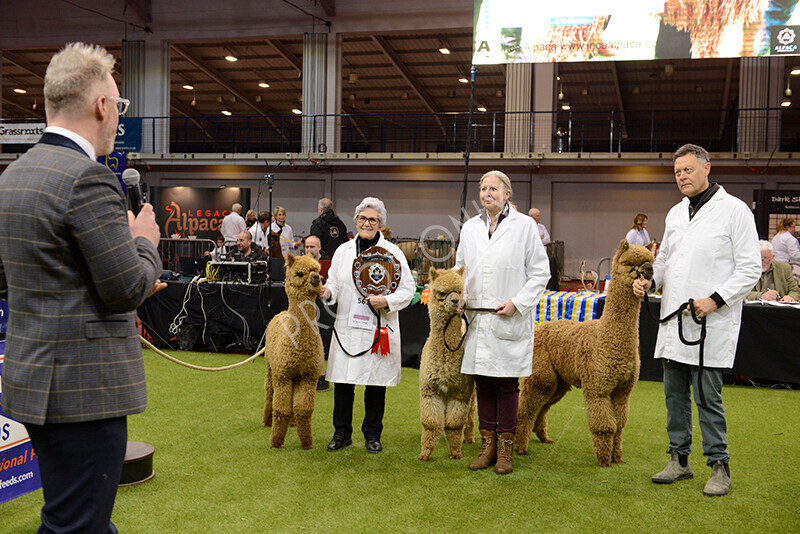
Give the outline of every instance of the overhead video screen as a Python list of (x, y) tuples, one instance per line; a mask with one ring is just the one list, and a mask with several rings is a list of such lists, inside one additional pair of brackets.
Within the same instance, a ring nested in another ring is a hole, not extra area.
[(473, 64), (480, 64), (699, 58), (800, 55), (800, 9), (796, 0), (567, 0), (546, 2), (526, 0), (475, 0), (474, 52)]

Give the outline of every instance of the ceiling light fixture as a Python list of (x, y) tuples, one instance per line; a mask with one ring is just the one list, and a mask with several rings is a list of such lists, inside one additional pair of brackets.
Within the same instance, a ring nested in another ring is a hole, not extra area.
[(561, 109), (566, 111), (571, 109), (570, 103), (568, 101), (564, 101), (561, 105)]
[(786, 87), (784, 91), (784, 95), (787, 97), (793, 96), (792, 95), (792, 91), (790, 85), (790, 79), (791, 79), (788, 75), (787, 78), (787, 82)]
[(222, 110), (221, 113), (226, 116), (230, 116), (233, 114), (230, 111), (226, 110)]
[(357, 73), (354, 71), (349, 74), (348, 84), (351, 86), (355, 86), (356, 85), (358, 81), (358, 77)]
[(484, 105), (480, 105), (475, 109), (480, 112), (486, 112), (487, 110), (487, 109)]
[(788, 99), (784, 99), (781, 103), (781, 107), (790, 107), (791, 105), (791, 101)]
[(13, 91), (16, 93), (21, 94), (25, 94), (28, 92), (24, 89), (20, 88), (16, 88)]
[(262, 81), (257, 85), (262, 88), (268, 88), (271, 86), (267, 83)]
[(184, 84), (182, 87), (183, 89), (188, 90), (194, 90), (194, 86), (190, 84)]
[(439, 52), (444, 55), (448, 55), (452, 53), (451, 52), (446, 46), (442, 46), (444, 47), (439, 48)]
[(794, 76), (800, 75), (800, 67), (794, 67), (790, 72), (791, 75), (796, 75)]
[(294, 108), (291, 110), (293, 114), (299, 115), (303, 113), (302, 112), (301, 110), (297, 108)]
[(234, 62), (238, 61), (238, 59), (235, 55), (231, 54), (229, 54), (225, 56), (225, 59), (230, 62)]
[(469, 83), (469, 80), (465, 77), (461, 76), (458, 80), (460, 83), (465, 84)]
[(32, 109), (35, 110), (36, 110), (38, 106), (37, 101), (36, 97), (32, 105)]

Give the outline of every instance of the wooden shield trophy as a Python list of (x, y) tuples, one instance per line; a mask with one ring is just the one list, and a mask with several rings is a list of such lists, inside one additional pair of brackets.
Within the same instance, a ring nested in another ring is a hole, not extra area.
[[(372, 296), (384, 296), (392, 294), (398, 287), (402, 272), (400, 263), (388, 250), (374, 245), (357, 255), (353, 262), (352, 273), (355, 286), (359, 294), (365, 298)], [(373, 309), (378, 318), (378, 323), (373, 344), (370, 352), (384, 356), (390, 353), (388, 328), (381, 326), (380, 312)]]
[(374, 246), (358, 254), (353, 262), (352, 273), (357, 291), (364, 297), (372, 296), (385, 296), (394, 292), (398, 286), (402, 272), (400, 262), (388, 251), (382, 247)]

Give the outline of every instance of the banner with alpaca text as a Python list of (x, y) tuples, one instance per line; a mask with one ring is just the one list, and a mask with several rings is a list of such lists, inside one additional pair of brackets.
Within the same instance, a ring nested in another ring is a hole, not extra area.
[(721, 2), (714, 0), (571, 0), (567, 2), (532, 2), (528, 0), (475, 0), (473, 64), (525, 63), (737, 57), (799, 55), (800, 31), (800, 11), (795, 0), (732, 0)]
[(2, 369), (4, 360), (5, 340), (0, 340), (0, 504), (41, 488), (41, 483), (38, 463), (27, 433), (23, 425), (5, 416), (2, 412)]

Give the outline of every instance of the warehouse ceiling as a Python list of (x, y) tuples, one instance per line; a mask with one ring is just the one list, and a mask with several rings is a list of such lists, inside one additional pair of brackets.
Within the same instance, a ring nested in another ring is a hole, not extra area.
[[(469, 111), (469, 84), (458, 81), (469, 76), (472, 46), (472, 29), (455, 32), (342, 36), (341, 105), (342, 113), (440, 113)], [(291, 115), (293, 109), (302, 109), (302, 35), (274, 38), (171, 43), (170, 52), (170, 115), (175, 116), (220, 116), (224, 110), (235, 116), (260, 115)], [(557, 68), (561, 80), (555, 83), (560, 105), (568, 102), (572, 112), (626, 111), (626, 117), (686, 110), (719, 115), (720, 124), (725, 120), (725, 112), (737, 109), (740, 59), (721, 59), (559, 63)], [(2, 94), (4, 118), (44, 118), (42, 86), (46, 65), (57, 48), (21, 48), (2, 50)], [(505, 111), (506, 65), (479, 66), (475, 89), (475, 106), (489, 113)], [(781, 95), (789, 83), (792, 91), (800, 95), (800, 76), (789, 76), (790, 69), (800, 69), (800, 57), (786, 57)], [(784, 114), (784, 123), (800, 123), (800, 96), (795, 96), (793, 106)], [(107, 49), (120, 60), (121, 43), (106, 43)], [(224, 56), (237, 57), (237, 62), (227, 61)]]

